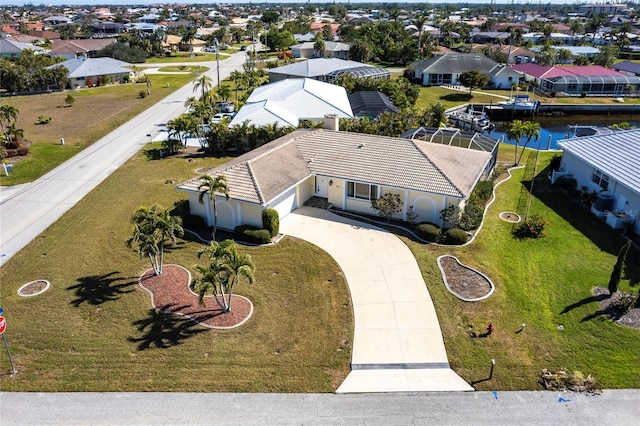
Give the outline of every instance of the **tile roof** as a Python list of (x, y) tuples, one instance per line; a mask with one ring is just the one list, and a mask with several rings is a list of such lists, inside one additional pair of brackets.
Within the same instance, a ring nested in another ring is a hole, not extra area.
[(613, 65), (612, 68), (616, 69), (617, 70), (629, 72), (636, 74), (640, 74), (640, 64), (628, 61), (624, 61)]
[[(301, 129), (289, 134), (209, 171), (210, 175), (225, 175), (229, 183), (230, 196), (235, 199), (265, 205), (287, 189), (312, 175), (320, 175), (405, 189), (434, 193), (461, 198), (467, 197), (490, 159), (490, 153), (414, 140), (336, 131)], [(198, 191), (199, 179), (195, 178), (179, 185), (178, 190)]]
[(607, 134), (581, 137), (559, 141), (558, 143), (561, 148), (579, 158), (588, 164), (599, 169), (620, 183), (640, 194), (640, 129), (626, 130)]
[(423, 60), (412, 63), (412, 66), (424, 74), (447, 73), (455, 73), (476, 70), (483, 73), (487, 73), (494, 68), (497, 62), (481, 54), (459, 54), (448, 54), (437, 56), (427, 60)]
[(625, 76), (621, 73), (601, 66), (543, 66), (532, 63), (527, 63), (525, 64), (518, 64), (510, 66), (515, 70), (521, 72), (536, 78), (541, 78), (548, 79), (567, 76), (589, 76), (593, 77), (604, 76), (613, 76), (611, 77)]
[(48, 53), (53, 54), (72, 53), (83, 52), (98, 51), (111, 44), (118, 41), (114, 38), (110, 39), (85, 39), (63, 40), (52, 40), (52, 50)]

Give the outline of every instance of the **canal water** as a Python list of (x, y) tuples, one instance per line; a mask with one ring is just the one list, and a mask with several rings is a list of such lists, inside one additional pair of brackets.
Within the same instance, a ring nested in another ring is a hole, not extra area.
[[(604, 127), (625, 122), (635, 127), (640, 128), (640, 116), (637, 114), (633, 116), (626, 114), (613, 114), (609, 115), (568, 115), (561, 117), (554, 117), (538, 116), (533, 119), (541, 125), (539, 141), (534, 139), (529, 143), (528, 147), (537, 148), (539, 143), (541, 149), (559, 149), (557, 142), (563, 139), (574, 137), (576, 131), (572, 126), (595, 126)], [(515, 140), (508, 138), (506, 134), (510, 125), (510, 121), (493, 121), (495, 128), (492, 132), (488, 134), (491, 138), (502, 140), (504, 136), (504, 143), (515, 144)], [(578, 135), (590, 134), (587, 130), (577, 129)], [(519, 118), (524, 121), (528, 121), (532, 118)], [(549, 136), (551, 136), (551, 140), (549, 144)], [(524, 143), (524, 137), (520, 144)]]

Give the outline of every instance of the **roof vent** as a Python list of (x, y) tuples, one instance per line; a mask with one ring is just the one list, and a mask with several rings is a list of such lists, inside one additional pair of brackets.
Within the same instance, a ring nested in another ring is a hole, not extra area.
[(359, 148), (364, 148), (365, 146), (365, 144), (364, 143), (360, 143), (358, 147)]
[(309, 164), (313, 162), (313, 159), (309, 159), (308, 161), (307, 159), (307, 164)]

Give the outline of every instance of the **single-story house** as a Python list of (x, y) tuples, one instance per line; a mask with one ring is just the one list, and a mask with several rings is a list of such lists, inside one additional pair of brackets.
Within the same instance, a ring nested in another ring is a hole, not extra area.
[(60, 40), (52, 40), (52, 44), (51, 49), (48, 54), (52, 57), (63, 57), (67, 59), (72, 59), (78, 57), (95, 58), (99, 51), (113, 43), (118, 41), (114, 38), (103, 38), (101, 39), (86, 39)]
[(593, 59), (599, 52), (600, 54), (600, 49), (590, 46), (551, 46), (554, 50), (558, 51), (562, 49), (569, 50), (573, 57), (580, 56), (584, 56), (589, 59)]
[(559, 146), (564, 150), (561, 162), (561, 174), (570, 174), (577, 182), (578, 187), (584, 187), (599, 194), (598, 200), (592, 208), (593, 213), (604, 219), (611, 226), (617, 229), (632, 225), (636, 233), (640, 234), (640, 129), (634, 129), (598, 135), (581, 137), (559, 141)]
[(322, 121), (327, 114), (333, 114), (340, 118), (354, 118), (346, 91), (343, 87), (311, 79), (287, 79), (264, 85), (255, 89), (247, 99), (243, 106), (234, 117), (228, 126), (232, 127), (241, 125), (245, 122), (259, 126), (270, 124), (276, 124), (282, 126), (298, 127), (300, 120)]
[(479, 71), (490, 76), (489, 85), (498, 88), (508, 88), (519, 81), (522, 76), (522, 74), (507, 67), (483, 55), (470, 53), (466, 54), (463, 53), (435, 56), (427, 60), (416, 61), (411, 64), (414, 72), (414, 78), (421, 81), (423, 86), (448, 84), (453, 85), (460, 85), (458, 78), (464, 72), (475, 70)]
[(279, 67), (268, 69), (270, 82), (274, 82), (290, 78), (311, 78), (316, 80), (334, 82), (336, 74), (347, 73), (352, 71), (355, 77), (363, 77), (378, 79), (390, 79), (391, 74), (388, 70), (376, 67), (355, 61), (333, 58), (316, 58), (303, 61), (301, 61)]
[[(301, 206), (313, 196), (324, 198), (335, 208), (362, 213), (375, 214), (370, 201), (389, 193), (399, 195), (403, 203), (402, 210), (393, 217), (406, 220), (410, 206), (417, 215), (417, 220), (441, 224), (440, 211), (451, 205), (462, 207), (478, 181), (485, 178), (486, 167), (491, 161), (491, 153), (423, 141), (338, 131), (336, 117), (328, 117), (329, 126), (337, 130), (319, 129), (300, 129), (249, 152), (207, 172), (211, 176), (223, 175), (227, 178), (230, 200), (216, 193), (217, 225), (229, 231), (240, 225), (262, 226), (262, 211), (267, 208), (276, 209), (281, 219)], [(213, 206), (208, 196), (203, 204), (199, 202), (199, 179), (195, 178), (178, 185), (176, 189), (187, 192), (191, 214), (203, 217), (209, 226), (213, 224)]]
[(638, 63), (628, 61), (624, 61), (615, 64), (611, 66), (611, 68), (624, 74), (631, 76), (640, 76), (640, 64)]
[(570, 95), (579, 95), (583, 93), (593, 96), (616, 96), (640, 90), (640, 77), (626, 75), (620, 72), (600, 66), (544, 66), (532, 63), (512, 65), (511, 68), (525, 75), (525, 80), (534, 82), (539, 89), (547, 93), (554, 92)]
[(366, 117), (373, 119), (385, 112), (398, 113), (399, 110), (393, 103), (386, 94), (376, 91), (359, 91), (348, 95), (348, 97), (354, 116), (359, 117)]
[(12, 39), (13, 38), (0, 38), (0, 57), (19, 57), (22, 51), (27, 50), (31, 50), (35, 54), (44, 54), (44, 50), (42, 47), (36, 46), (32, 44), (23, 43)]
[(347, 43), (328, 41), (324, 41), (325, 47), (324, 51), (320, 54), (314, 49), (315, 42), (309, 41), (290, 46), (290, 48), (295, 58), (302, 58), (307, 59), (316, 57), (333, 58), (348, 59), (349, 50), (351, 45)]
[(123, 83), (127, 81), (131, 73), (130, 64), (125, 62), (106, 57), (96, 58), (90, 58), (78, 57), (47, 67), (48, 68), (54, 68), (61, 65), (67, 68), (69, 72), (68, 76), (70, 88), (79, 88), (99, 86), (115, 83)]

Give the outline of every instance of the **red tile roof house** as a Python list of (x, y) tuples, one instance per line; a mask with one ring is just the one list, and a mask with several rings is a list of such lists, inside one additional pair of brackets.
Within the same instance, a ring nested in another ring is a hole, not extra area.
[(549, 94), (553, 92), (559, 95), (572, 96), (617, 96), (640, 91), (640, 77), (626, 75), (617, 71), (600, 66), (543, 66), (532, 63), (512, 65), (511, 68), (524, 74), (526, 81), (533, 81), (540, 90)]

